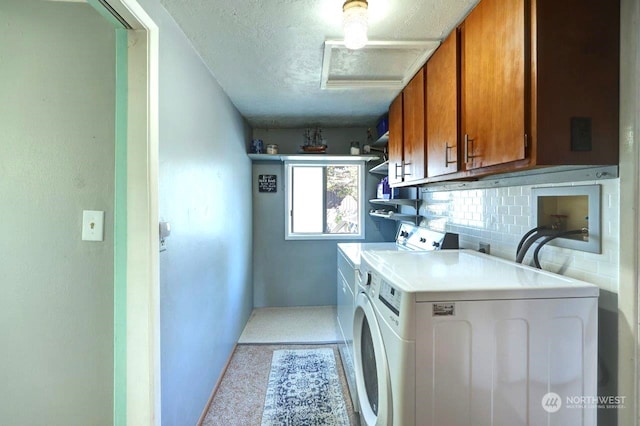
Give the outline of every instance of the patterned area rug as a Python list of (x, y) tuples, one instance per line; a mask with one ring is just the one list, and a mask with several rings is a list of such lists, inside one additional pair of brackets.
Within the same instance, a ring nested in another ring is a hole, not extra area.
[(302, 350), (280, 350), (274, 351), (266, 396), (262, 422), (262, 426), (308, 426), (324, 425), (329, 426), (349, 426), (349, 420), (337, 372), (336, 363), (333, 350), (328, 348)]

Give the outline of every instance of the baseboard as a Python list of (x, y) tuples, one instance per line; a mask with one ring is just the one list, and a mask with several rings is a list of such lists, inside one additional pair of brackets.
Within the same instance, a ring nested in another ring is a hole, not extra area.
[(218, 389), (225, 374), (229, 366), (235, 352), (237, 346), (237, 342), (233, 347), (233, 348), (218, 379), (207, 402), (201, 415), (197, 423), (197, 426), (202, 426), (208, 412)]

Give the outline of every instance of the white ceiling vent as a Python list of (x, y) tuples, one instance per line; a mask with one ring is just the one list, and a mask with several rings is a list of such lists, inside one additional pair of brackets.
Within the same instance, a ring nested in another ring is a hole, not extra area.
[(364, 48), (357, 50), (351, 50), (346, 48), (343, 41), (326, 40), (325, 44), (323, 61), (321, 85), (321, 89), (346, 89), (367, 87), (398, 88), (404, 87), (440, 44), (440, 40), (414, 41), (369, 41)]

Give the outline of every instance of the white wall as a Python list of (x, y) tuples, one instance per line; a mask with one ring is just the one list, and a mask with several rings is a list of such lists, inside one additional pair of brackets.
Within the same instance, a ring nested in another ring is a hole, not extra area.
[[(0, 341), (0, 423), (8, 425), (107, 425), (113, 422), (113, 254), (115, 33), (111, 25), (86, 4), (66, 4), (27, 0), (3, 0), (0, 15), (0, 243)], [(81, 242), (82, 209), (106, 211), (105, 242)]]

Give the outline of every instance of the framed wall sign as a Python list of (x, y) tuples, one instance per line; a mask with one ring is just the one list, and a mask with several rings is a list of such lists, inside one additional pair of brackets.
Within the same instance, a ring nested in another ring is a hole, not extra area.
[(259, 192), (276, 193), (277, 191), (277, 175), (268, 174), (270, 175), (259, 175), (258, 184)]

